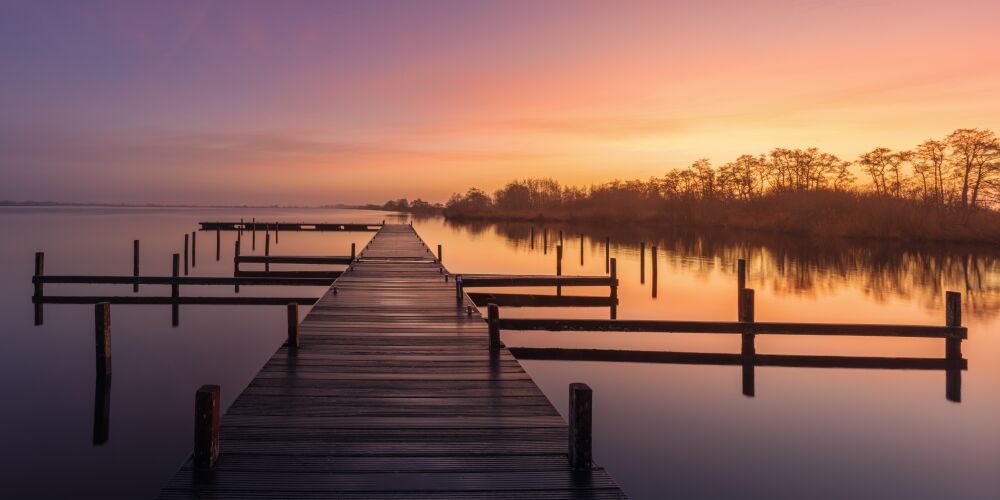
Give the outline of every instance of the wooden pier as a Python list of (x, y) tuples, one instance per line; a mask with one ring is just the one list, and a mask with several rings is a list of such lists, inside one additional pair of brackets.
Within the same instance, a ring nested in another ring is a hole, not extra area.
[[(282, 346), (222, 417), (218, 461), (209, 470), (190, 459), (161, 491), (160, 498), (488, 498), (621, 498), (625, 495), (603, 469), (589, 466), (590, 391), (580, 383), (571, 388), (571, 400), (578, 403), (570, 417), (586, 435), (569, 434), (565, 421), (505, 347), (491, 353), (487, 325), (464, 292), (456, 304), (455, 284), (430, 250), (409, 225), (384, 225), (294, 331), (298, 347)], [(214, 424), (203, 412), (217, 405), (218, 389), (210, 385), (198, 392), (198, 440), (211, 439), (204, 431)], [(200, 464), (212, 457), (194, 456)]]

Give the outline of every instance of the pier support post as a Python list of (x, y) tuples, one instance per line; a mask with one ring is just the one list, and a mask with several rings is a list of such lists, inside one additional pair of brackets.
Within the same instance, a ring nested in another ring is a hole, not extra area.
[[(561, 277), (562, 273), (563, 249), (563, 244), (559, 244), (556, 248), (556, 275)], [(556, 286), (556, 295), (561, 297), (561, 286)]]
[(491, 354), (499, 353), (500, 347), (500, 331), (498, 323), (499, 319), (499, 306), (493, 302), (488, 305), (488, 316), (489, 350)]
[(456, 297), (456, 301), (460, 306), (464, 300), (464, 293), (462, 281), (462, 276), (457, 274), (455, 278)]
[[(266, 229), (265, 236), (265, 249), (264, 253), (265, 257), (269, 257), (270, 241), (270, 234)], [(265, 261), (265, 272), (269, 272), (270, 263)]]
[(36, 252), (34, 262), (34, 298), (37, 299), (34, 304), (34, 324), (37, 326), (43, 324), (44, 314), (43, 304), (40, 300), (44, 295), (44, 284), (40, 281), (44, 274), (44, 252)]
[(658, 288), (658, 267), (657, 246), (653, 245), (651, 248), (651, 278), (652, 298), (656, 299)]
[(287, 306), (287, 343), (288, 347), (293, 349), (299, 347), (299, 320), (298, 303), (289, 303)]
[[(947, 362), (946, 377), (946, 398), (950, 401), (961, 402), (961, 370), (960, 363), (962, 358), (961, 339), (949, 337), (946, 341), (946, 358)], [(948, 290), (946, 294), (946, 326), (953, 327), (962, 327), (962, 316), (961, 293)]]
[(216, 261), (220, 261), (221, 257), (221, 231), (217, 226), (216, 233)]
[(188, 275), (189, 267), (189, 235), (185, 232), (184, 239), (184, 247), (183, 251), (184, 261), (184, 276)]
[(610, 292), (611, 306), (610, 319), (617, 319), (618, 291), (618, 282), (617, 263), (616, 258), (611, 258), (609, 261), (610, 277)]
[(196, 236), (197, 232), (192, 230), (191, 237), (191, 266), (192, 268), (196, 267)]
[(276, 222), (275, 225), (274, 235), (275, 237), (275, 243), (278, 244), (279, 242), (279, 229), (280, 223)]
[(252, 251), (255, 251), (256, 239), (256, 225), (255, 218), (252, 218)]
[(755, 336), (752, 325), (755, 320), (754, 290), (745, 288), (740, 290), (740, 294), (738, 318), (741, 323), (747, 323), (743, 330), (742, 336), (741, 354), (743, 358), (743, 362), (742, 366), (743, 372), (743, 394), (752, 398), (755, 394)]
[(351, 246), (351, 259), (352, 261), (356, 259), (356, 243), (352, 243)]
[(137, 279), (133, 285), (133, 291), (134, 293), (139, 291), (139, 284), (138, 279), (140, 275), (140, 240), (136, 239), (133, 242), (133, 276)]
[(569, 427), (568, 456), (571, 467), (575, 470), (590, 470), (593, 464), (592, 445), (592, 389), (585, 383), (571, 383), (569, 387)]
[(438, 243), (437, 248), (437, 259), (438, 263), (442, 263), (442, 245)]
[(543, 228), (543, 254), (547, 254), (548, 244), (548, 232), (547, 228)]
[(219, 442), (219, 425), (221, 408), (220, 401), (220, 387), (216, 385), (204, 385), (196, 391), (195, 399), (194, 466), (201, 471), (213, 468), (217, 462), (220, 451)]
[(584, 234), (580, 232), (579, 238), (580, 236), (580, 266), (584, 266), (584, 249), (585, 243)]
[(738, 259), (737, 264), (737, 274), (738, 286), (737, 292), (738, 310), (738, 314), (742, 307), (742, 292), (746, 287), (746, 263), (745, 259)]
[[(171, 297), (175, 299), (179, 298), (179, 285), (176, 280), (179, 276), (179, 255), (175, 253), (172, 256), (172, 277), (176, 279), (171, 286)], [(172, 316), (172, 326), (176, 327), (179, 323), (179, 304), (175, 301), (171, 304)]]
[(112, 373), (111, 356), (111, 306), (109, 302), (101, 302), (95, 304), (95, 336), (96, 358), (96, 375), (98, 379), (110, 378)]
[[(241, 249), (241, 243), (238, 238), (234, 243), (234, 271), (233, 275), (235, 279), (239, 277), (239, 260)], [(238, 282), (234, 287), (235, 293), (239, 293), (239, 287)]]
[(645, 283), (645, 241), (640, 242), (640, 283), (643, 284)]

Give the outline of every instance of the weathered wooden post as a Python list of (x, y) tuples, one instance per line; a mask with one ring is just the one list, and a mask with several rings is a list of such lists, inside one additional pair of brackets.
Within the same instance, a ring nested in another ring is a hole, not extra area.
[(216, 261), (221, 261), (221, 231), (217, 226), (216, 231)]
[(109, 435), (110, 405), (110, 401), (111, 381), (110, 377), (103, 377), (97, 376), (95, 382), (94, 417), (92, 439), (93, 445), (98, 446), (106, 443)]
[(585, 244), (584, 237), (583, 233), (580, 233), (580, 265), (583, 266), (584, 264), (584, 248)]
[(657, 297), (658, 282), (658, 267), (657, 246), (651, 246), (651, 261), (652, 297), (655, 298)]
[(569, 385), (568, 450), (569, 463), (574, 470), (590, 470), (593, 464), (592, 443), (592, 389), (585, 383), (572, 383)]
[(219, 440), (219, 425), (221, 409), (220, 398), (220, 387), (216, 385), (204, 385), (196, 391), (195, 402), (194, 451), (194, 465), (196, 469), (205, 470), (213, 468), (217, 461), (220, 453)]
[(274, 226), (274, 230), (275, 242), (277, 245), (279, 242), (279, 231), (280, 223), (276, 222)]
[(459, 305), (463, 304), (464, 298), (464, 294), (462, 280), (462, 275), (456, 275), (455, 280), (456, 296), (456, 300)]
[(352, 261), (356, 259), (356, 243), (352, 243), (351, 246), (351, 259)]
[(605, 239), (605, 255), (606, 269), (606, 273), (610, 273), (610, 238), (608, 235)]
[(192, 268), (196, 266), (196, 236), (197, 232), (192, 230), (191, 237), (191, 264)]
[(95, 335), (96, 357), (96, 374), (98, 378), (110, 378), (112, 373), (111, 356), (111, 307), (109, 302), (100, 302), (95, 304)]
[(742, 292), (746, 287), (746, 263), (745, 259), (738, 259), (737, 264), (737, 270), (738, 288), (737, 292), (738, 310), (738, 319), (743, 306), (742, 301)]
[(289, 348), (299, 348), (299, 324), (298, 303), (289, 303), (287, 306), (287, 344)]
[[(234, 243), (234, 272), (233, 274), (234, 278), (238, 278), (239, 274), (240, 266), (239, 261), (241, 249), (241, 243), (238, 238)], [(238, 281), (234, 286), (235, 293), (239, 293), (239, 286)]]
[(44, 252), (35, 252), (34, 269), (34, 325), (42, 325), (44, 317), (43, 310), (43, 304), (41, 301), (44, 295), (44, 285), (41, 280), (44, 275)]
[(252, 251), (255, 251), (256, 237), (256, 225), (255, 218), (252, 218)]
[(488, 320), (489, 346), (489, 350), (491, 354), (499, 353), (501, 343), (500, 340), (499, 317), (499, 306), (493, 302), (488, 305)]
[[(950, 401), (961, 402), (961, 368), (960, 363), (962, 358), (961, 345), (962, 339), (955, 337), (946, 337), (946, 398)], [(960, 292), (947, 291), (946, 296), (946, 326), (953, 327), (962, 327), (962, 320), (961, 296)]]
[(617, 319), (618, 291), (618, 278), (616, 257), (609, 260), (610, 276), (610, 290), (611, 308), (610, 319)]
[(438, 243), (437, 248), (437, 259), (438, 263), (442, 263), (442, 245)]
[(139, 281), (138, 279), (140, 275), (140, 240), (136, 239), (133, 242), (133, 275), (136, 280), (133, 286), (133, 291), (134, 293), (139, 291)]
[(640, 283), (643, 284), (645, 283), (645, 241), (640, 242)]
[[(264, 253), (265, 257), (269, 257), (270, 241), (270, 233), (266, 231), (265, 236), (265, 251)], [(265, 272), (269, 272), (270, 263), (266, 261), (265, 264)]]
[(179, 297), (179, 285), (178, 281), (179, 275), (179, 255), (175, 253), (172, 256), (172, 276), (173, 278), (171, 288), (171, 296), (173, 300), (171, 305), (172, 317), (172, 326), (178, 326), (179, 322), (179, 304), (177, 300)]
[[(560, 244), (556, 246), (556, 275), (561, 277), (562, 273), (563, 247), (564, 245)], [(556, 290), (557, 296), (561, 295), (561, 286), (557, 285)]]
[(189, 235), (185, 232), (184, 239), (184, 276), (188, 275), (189, 267)]
[(745, 288), (740, 290), (740, 296), (738, 316), (738, 320), (742, 323), (748, 323), (743, 327), (741, 353), (743, 360), (742, 366), (743, 374), (743, 394), (752, 398), (755, 394), (755, 336), (752, 325), (755, 320), (754, 290)]

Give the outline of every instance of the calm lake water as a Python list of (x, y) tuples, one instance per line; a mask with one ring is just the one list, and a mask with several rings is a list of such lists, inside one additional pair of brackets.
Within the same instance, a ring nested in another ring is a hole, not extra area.
[[(748, 286), (755, 289), (758, 321), (944, 324), (944, 290), (961, 291), (969, 339), (962, 346), (970, 367), (962, 376), (961, 403), (946, 400), (944, 371), (757, 367), (755, 398), (743, 396), (741, 367), (526, 360), (523, 365), (559, 410), (565, 411), (569, 382), (586, 382), (594, 389), (595, 455), (632, 498), (1000, 498), (1000, 260), (987, 249), (767, 238), (759, 235), (688, 235), (614, 227), (535, 226), (523, 224), (453, 224), (438, 218), (418, 218), (413, 223), (428, 245), (444, 244), (444, 264), (454, 273), (552, 274), (560, 229), (564, 235), (564, 275), (605, 273), (603, 237), (610, 234), (621, 281), (619, 319), (736, 320), (736, 259), (749, 259)], [(340, 210), (105, 208), (0, 208), (0, 316), (6, 341), (0, 353), (0, 389), (7, 399), (0, 413), (5, 498), (151, 498), (191, 452), (193, 392), (204, 383), (221, 384), (223, 404), (227, 408), (285, 338), (283, 306), (181, 306), (179, 327), (172, 327), (169, 306), (113, 305), (113, 378), (108, 441), (93, 445), (95, 399), (93, 305), (45, 305), (43, 326), (33, 326), (31, 275), (34, 251), (46, 251), (45, 274), (132, 274), (132, 239), (141, 239), (142, 275), (170, 275), (170, 254), (182, 251), (184, 235), (206, 220), (375, 222), (398, 217), (381, 212)], [(741, 341), (736, 335), (504, 332), (507, 346), (572, 347), (738, 353)], [(757, 353), (858, 356), (943, 357), (943, 340), (759, 336)], [(354, 241), (361, 248), (372, 233), (282, 233), (274, 255), (345, 255)], [(215, 234), (200, 232), (193, 276), (231, 276), (234, 233), (222, 233), (221, 260), (215, 261)], [(502, 316), (607, 318), (607, 308), (503, 309)], [(131, 286), (46, 285), (46, 295), (132, 295)], [(241, 296), (319, 296), (326, 287), (242, 287)], [(181, 295), (232, 295), (231, 287), (182, 287)], [(658, 245), (657, 294), (653, 298), (649, 246)], [(259, 234), (255, 253), (245, 233), (243, 254), (263, 253), (263, 235)], [(140, 295), (167, 295), (169, 287), (143, 285)], [(563, 289), (564, 294), (606, 295), (607, 289)], [(647, 242), (645, 277), (640, 274), (639, 243)]]

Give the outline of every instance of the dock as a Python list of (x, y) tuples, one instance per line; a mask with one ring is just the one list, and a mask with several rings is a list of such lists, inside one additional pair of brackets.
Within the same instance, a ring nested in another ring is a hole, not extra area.
[(161, 491), (159, 498), (258, 498), (624, 498), (623, 492), (605, 470), (595, 465), (584, 470), (571, 465), (566, 446), (570, 438), (567, 423), (505, 347), (491, 353), (488, 326), (467, 293), (456, 298), (455, 283), (446, 281), (449, 273), (411, 226), (385, 224), (299, 324), (297, 348), (286, 345), (279, 348), (221, 418), (218, 460), (210, 470), (199, 469), (190, 458)]

